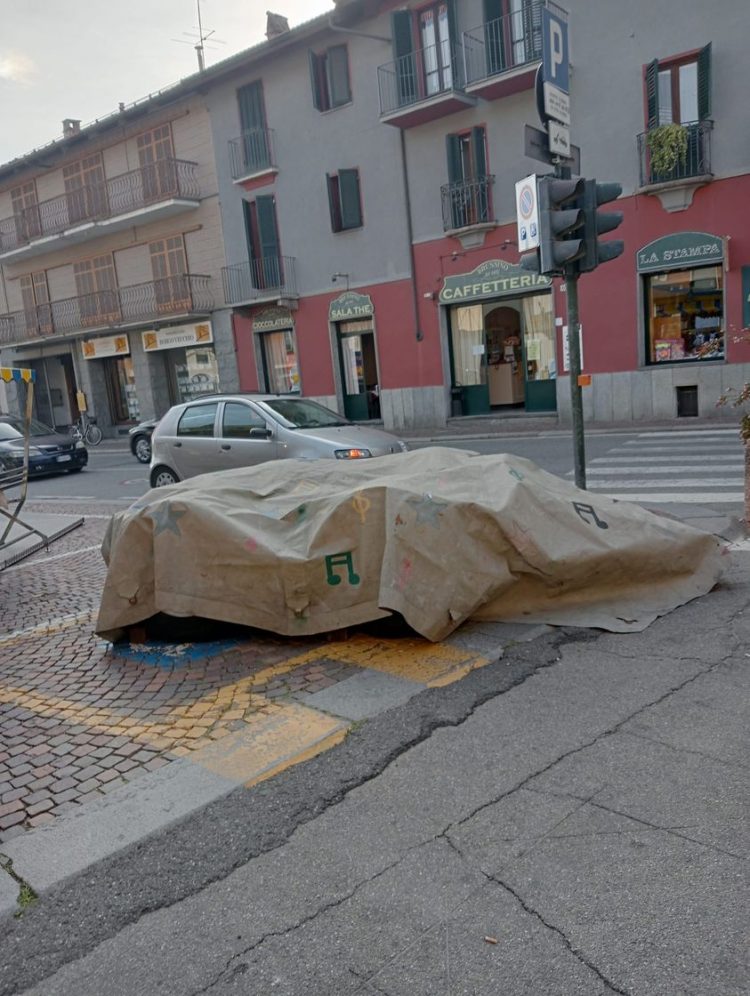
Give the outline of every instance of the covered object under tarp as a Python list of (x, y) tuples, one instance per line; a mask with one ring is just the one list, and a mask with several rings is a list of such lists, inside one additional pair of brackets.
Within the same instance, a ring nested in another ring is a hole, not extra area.
[(400, 613), (411, 627), (430, 640), (442, 639), (468, 618), (591, 626), (616, 631), (642, 630), (657, 617), (710, 590), (722, 573), (724, 549), (715, 537), (635, 505), (582, 491), (523, 459), (508, 455), (478, 456), (464, 451), (436, 447), (375, 459), (346, 462), (287, 460), (197, 477), (177, 485), (152, 491), (111, 520), (102, 549), (108, 568), (96, 632), (112, 640), (158, 613), (211, 618), (295, 636), (321, 633)]

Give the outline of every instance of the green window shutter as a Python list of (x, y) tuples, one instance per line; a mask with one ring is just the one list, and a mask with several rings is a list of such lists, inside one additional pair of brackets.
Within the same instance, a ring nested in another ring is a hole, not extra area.
[(331, 48), (327, 51), (326, 68), (327, 80), (331, 106), (336, 107), (348, 103), (351, 99), (347, 45), (339, 45)]
[(276, 222), (275, 199), (274, 195), (264, 195), (256, 197), (256, 207), (258, 227), (258, 241), (262, 258), (273, 257), (279, 257), (279, 242)]
[(699, 120), (703, 121), (711, 117), (711, 42), (700, 51), (698, 58), (698, 106)]
[(505, 67), (503, 7), (502, 0), (484, 0), (484, 25), (486, 70), (489, 75), (502, 71)]
[(308, 53), (313, 103), (314, 107), (318, 110), (323, 110), (328, 108), (324, 106), (323, 99), (323, 95), (321, 92), (319, 58), (313, 51), (309, 50)]
[(337, 232), (342, 230), (340, 203), (339, 198), (339, 187), (338, 176), (334, 175), (326, 175), (329, 204), (332, 231)]
[(339, 170), (338, 181), (341, 209), (341, 222), (343, 230), (361, 227), (362, 223), (359, 177), (358, 170), (354, 169)]
[(391, 34), (393, 41), (393, 56), (396, 64), (395, 69), (397, 81), (399, 107), (413, 102), (416, 97), (417, 76), (414, 52), (412, 12), (408, 10), (398, 10), (391, 13)]
[(659, 65), (658, 60), (655, 60), (646, 67), (645, 81), (646, 87), (647, 111), (647, 129), (650, 130), (658, 125), (659, 119), (658, 92), (658, 79)]
[(471, 133), (471, 139), (473, 159), (475, 170), (474, 180), (481, 180), (485, 178), (487, 173), (485, 138), (485, 131), (483, 127), (473, 127)]
[(266, 122), (261, 81), (255, 81), (238, 89), (237, 94), (241, 127), (242, 132), (248, 132), (254, 129), (265, 128)]
[(450, 134), (446, 136), (446, 145), (448, 176), (449, 183), (453, 184), (461, 182), (464, 179), (462, 166), (460, 140), (458, 136)]

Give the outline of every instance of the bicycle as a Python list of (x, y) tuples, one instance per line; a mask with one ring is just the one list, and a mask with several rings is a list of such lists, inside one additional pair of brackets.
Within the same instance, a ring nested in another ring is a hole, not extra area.
[(96, 425), (95, 420), (89, 418), (85, 412), (81, 412), (78, 419), (72, 426), (72, 433), (76, 439), (83, 440), (87, 445), (96, 446), (102, 441), (103, 435), (102, 430)]

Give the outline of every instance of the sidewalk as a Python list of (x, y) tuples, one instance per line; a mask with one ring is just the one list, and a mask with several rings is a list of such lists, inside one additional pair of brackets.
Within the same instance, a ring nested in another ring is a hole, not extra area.
[[(110, 510), (100, 503), (87, 510), (86, 524), (44, 553), (0, 574), (0, 820), (0, 945), (15, 953), (0, 978), (0, 995), (43, 977), (140, 916), (141, 909), (168, 906), (187, 895), (213, 902), (205, 886), (246, 864), (245, 874), (263, 876), (272, 851), (291, 838), (310, 839), (298, 858), (294, 840), (274, 867), (272, 892), (290, 906), (256, 912), (259, 926), (271, 920), (293, 934), (314, 904), (351, 906), (354, 922), (376, 916), (356, 904), (382, 885), (434, 940), (431, 905), (412, 893), (425, 875), (446, 937), (467, 914), (460, 882), (472, 881), (480, 893), (493, 891), (483, 852), (515, 859), (546, 852), (546, 841), (583, 835), (582, 863), (596, 838), (630, 840), (618, 861), (640, 895), (639, 834), (659, 830), (660, 860), (666, 860), (662, 904), (668, 901), (675, 834), (734, 860), (745, 854), (738, 809), (745, 723), (740, 708), (748, 670), (745, 655), (748, 553), (737, 553), (728, 584), (632, 637), (538, 627), (467, 624), (441, 645), (366, 630), (334, 640), (287, 641), (260, 634), (221, 634), (215, 643), (110, 646), (92, 633), (104, 570), (98, 547)], [(578, 930), (552, 896), (560, 869), (534, 870), (531, 883), (502, 876), (508, 903), (517, 890), (521, 909), (501, 913), (518, 951), (504, 951), (514, 965), (527, 962), (525, 916), (538, 907), (539, 951), (547, 958), (547, 929), (569, 938)], [(554, 968), (573, 988), (545, 989), (535, 975), (527, 988), (492, 988), (496, 963), (466, 993), (685, 992), (689, 989), (601, 988), (555, 954)], [(120, 990), (101, 980), (87, 991), (73, 966), (39, 989), (40, 994), (162, 991), (153, 977), (136, 982), (123, 970)], [(356, 940), (358, 950), (374, 944), (372, 957), (352, 970), (357, 979), (384, 972), (382, 947), (400, 948), (389, 930)], [(403, 969), (417, 991), (432, 995), (447, 987), (430, 969)], [(734, 540), (736, 523), (697, 511), (690, 522)], [(343, 959), (322, 933), (308, 956), (332, 968)], [(579, 753), (588, 766), (548, 788), (542, 773), (560, 771)], [(333, 994), (361, 991), (333, 975), (311, 991)], [(468, 938), (472, 958), (484, 964), (489, 941)], [(407, 992), (398, 979), (361, 992)], [(740, 992), (719, 972), (724, 988), (693, 990), (699, 994)], [(713, 785), (695, 767), (699, 756), (711, 760)], [(76, 919), (86, 927), (79, 942), (64, 935)], [(660, 809), (673, 797), (681, 815), (669, 821)], [(711, 894), (714, 856), (701, 869)], [(178, 996), (194, 991), (184, 978), (169, 991)], [(289, 966), (268, 962), (268, 971), (286, 979)], [(414, 924), (395, 915), (405, 938), (413, 935)], [(605, 866), (591, 871), (607, 895)], [(676, 696), (698, 682), (700, 697)], [(660, 904), (642, 916), (660, 923)], [(291, 978), (285, 991), (310, 993)], [(601, 965), (597, 951), (577, 961)], [(728, 871), (721, 889), (738, 888)], [(638, 785), (653, 785), (638, 804)], [(524, 898), (533, 883), (542, 899)], [(180, 855), (191, 855), (185, 868), (174, 866)], [(141, 881), (153, 897), (143, 906)], [(271, 981), (247, 992), (269, 992)], [(627, 978), (627, 963), (611, 978)]]

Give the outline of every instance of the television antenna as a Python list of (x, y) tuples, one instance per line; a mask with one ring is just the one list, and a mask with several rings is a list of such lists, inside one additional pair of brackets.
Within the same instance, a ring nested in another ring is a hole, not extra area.
[(214, 37), (215, 30), (204, 31), (202, 23), (201, 10), (201, 0), (196, 0), (198, 25), (197, 24), (198, 31), (183, 31), (182, 34), (187, 38), (173, 38), (172, 41), (179, 43), (193, 45), (197, 55), (199, 72), (205, 71), (205, 54), (206, 42), (210, 41), (209, 48), (213, 49), (217, 45), (226, 45), (225, 41)]

